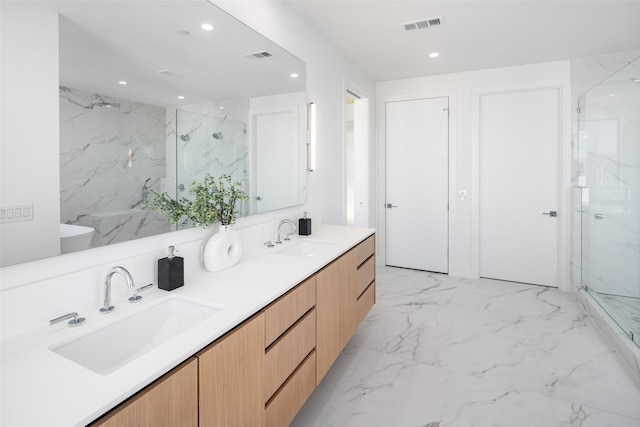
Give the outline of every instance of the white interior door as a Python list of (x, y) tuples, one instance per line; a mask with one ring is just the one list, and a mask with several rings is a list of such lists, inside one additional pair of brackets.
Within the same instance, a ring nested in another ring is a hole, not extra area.
[(253, 187), (255, 191), (255, 212), (260, 213), (298, 204), (298, 188), (299, 184), (298, 175), (298, 151), (290, 147), (298, 147), (298, 114), (296, 106), (289, 109), (257, 113), (253, 115), (253, 125), (255, 178)]
[(540, 90), (482, 95), (480, 101), (480, 276), (490, 278), (558, 287), (558, 215), (567, 213), (558, 212), (559, 202), (558, 194), (560, 134), (559, 90), (555, 89)]
[(448, 271), (448, 97), (386, 103), (386, 218), (385, 222), (386, 258), (387, 265), (444, 273)]

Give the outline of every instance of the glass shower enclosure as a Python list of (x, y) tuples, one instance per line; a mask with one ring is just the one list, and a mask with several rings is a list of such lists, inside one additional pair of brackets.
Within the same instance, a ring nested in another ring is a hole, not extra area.
[(578, 129), (578, 186), (581, 187), (581, 240), (582, 268), (581, 285), (620, 327), (635, 344), (640, 346), (640, 57), (629, 64), (579, 98)]

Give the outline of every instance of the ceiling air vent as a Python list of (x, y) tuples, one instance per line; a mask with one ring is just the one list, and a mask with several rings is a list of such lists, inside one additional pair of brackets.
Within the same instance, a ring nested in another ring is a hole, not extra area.
[(169, 77), (178, 77), (184, 75), (182, 74), (168, 69), (165, 69), (157, 71), (157, 74), (160, 74)]
[(243, 56), (249, 59), (263, 59), (268, 58), (272, 56), (269, 52), (265, 51), (259, 51), (261, 52), (256, 52), (245, 54)]
[(436, 17), (428, 18), (415, 21), (409, 22), (402, 24), (406, 32), (407, 31), (412, 31), (425, 29), (442, 26), (443, 24), (443, 16), (438, 16)]

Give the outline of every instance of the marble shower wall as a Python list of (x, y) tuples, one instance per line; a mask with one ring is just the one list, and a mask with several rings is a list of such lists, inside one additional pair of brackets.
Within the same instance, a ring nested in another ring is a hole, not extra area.
[[(249, 181), (249, 148), (245, 121), (233, 120), (228, 114), (187, 111), (178, 108), (176, 112), (177, 175), (178, 197), (189, 197), (189, 185), (195, 181), (202, 181), (207, 174), (217, 177), (223, 174), (229, 175), (234, 181), (241, 182), (248, 193)], [(247, 214), (248, 204), (241, 209), (243, 214)]]
[(160, 191), (166, 173), (165, 108), (149, 105), (68, 88), (60, 87), (60, 175), (61, 203), (60, 222), (93, 227), (97, 232), (94, 237), (93, 246), (110, 244), (170, 231), (170, 225), (159, 215), (143, 208), (143, 201), (149, 190)]
[[(638, 217), (639, 159), (638, 152), (640, 148), (638, 111), (628, 114), (623, 111), (596, 119), (595, 115), (601, 115), (592, 107), (586, 106), (584, 101), (596, 95), (596, 87), (640, 56), (639, 50), (571, 60), (572, 98), (572, 283), (575, 290), (584, 282), (592, 286), (609, 288), (612, 292), (633, 292), (637, 297), (640, 292), (638, 285), (638, 225), (640, 221)], [(592, 142), (610, 132), (621, 132), (619, 141), (625, 140), (612, 152), (613, 147), (598, 147), (602, 154), (595, 153), (593, 143), (579, 147), (578, 103), (580, 99), (582, 110), (580, 132), (592, 133)], [(607, 247), (593, 245), (594, 231), (607, 240)], [(587, 190), (579, 187), (578, 175), (584, 175), (586, 179)], [(625, 208), (615, 200), (622, 198), (629, 200)], [(594, 216), (597, 212), (609, 217), (596, 221)], [(616, 209), (635, 213), (635, 215), (621, 215)], [(630, 244), (629, 234), (635, 234), (635, 245)], [(601, 205), (605, 199), (610, 199), (606, 206)], [(627, 192), (620, 190), (624, 186), (630, 188)], [(610, 188), (595, 190), (594, 186)], [(593, 268), (596, 258), (598, 269)], [(618, 153), (618, 148), (625, 150)]]

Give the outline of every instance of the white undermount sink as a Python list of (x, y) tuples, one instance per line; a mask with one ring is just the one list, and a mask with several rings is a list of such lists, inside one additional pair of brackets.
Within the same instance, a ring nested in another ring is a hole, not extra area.
[(335, 246), (335, 242), (307, 239), (302, 239), (296, 242), (291, 243), (283, 248), (278, 250), (277, 253), (284, 255), (310, 258), (323, 253)]
[(78, 338), (48, 347), (54, 352), (99, 374), (106, 375), (123, 366), (208, 318), (219, 312), (221, 308), (213, 305), (197, 302), (179, 297), (171, 297), (145, 309)]

